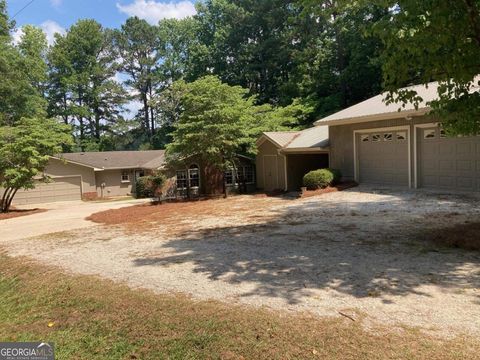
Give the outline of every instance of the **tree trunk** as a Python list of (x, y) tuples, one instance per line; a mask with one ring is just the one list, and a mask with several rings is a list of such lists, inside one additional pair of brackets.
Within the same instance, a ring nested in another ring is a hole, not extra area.
[(149, 110), (148, 101), (146, 93), (143, 93), (142, 96), (143, 105), (144, 109), (144, 121), (147, 132), (149, 135), (150, 137), (150, 129)]
[[(150, 112), (151, 130), (151, 135), (153, 138), (155, 131), (155, 123), (154, 114), (154, 110), (152, 106), (150, 106)], [(150, 100), (152, 99), (152, 90), (151, 86), (149, 90)]]
[(4, 190), (4, 193), (0, 202), (0, 212), (5, 213), (9, 211), (12, 202), (14, 197), (18, 190), (18, 189), (13, 188), (9, 187)]

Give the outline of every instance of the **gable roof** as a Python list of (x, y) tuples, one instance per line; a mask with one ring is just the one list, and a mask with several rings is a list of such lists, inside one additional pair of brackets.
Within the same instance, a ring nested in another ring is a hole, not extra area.
[(264, 136), (270, 140), (279, 147), (284, 147), (289, 143), (297, 136), (300, 134), (300, 131), (279, 131), (277, 132), (264, 132), (263, 135)]
[(101, 169), (105, 170), (112, 169), (124, 169), (135, 168), (156, 169), (163, 165), (165, 161), (165, 150), (152, 150), (148, 151), (119, 151), (97, 152), (64, 153), (55, 157), (97, 169)]
[(329, 143), (329, 135), (327, 126), (317, 126), (300, 131), (270, 132), (264, 132), (256, 144), (260, 145), (263, 139), (267, 139), (274, 143), (277, 147), (286, 151), (303, 150), (327, 150)]
[[(380, 120), (385, 120), (413, 116), (424, 115), (432, 109), (428, 106), (428, 103), (438, 98), (438, 92), (439, 82), (431, 82), (426, 85), (417, 85), (403, 88), (402, 90), (413, 90), (423, 99), (418, 105), (418, 109), (411, 103), (404, 104), (403, 108), (401, 103), (393, 103), (386, 105), (385, 100), (387, 93), (383, 93), (366, 100), (360, 103), (321, 119), (315, 122), (315, 125), (337, 125), (367, 121)], [(480, 76), (476, 76), (473, 80), (473, 85), (472, 92), (479, 91), (478, 81), (480, 80)]]

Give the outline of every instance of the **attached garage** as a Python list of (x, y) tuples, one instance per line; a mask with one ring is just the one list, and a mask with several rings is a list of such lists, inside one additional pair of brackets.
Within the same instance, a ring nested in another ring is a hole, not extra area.
[(23, 191), (18, 191), (14, 199), (14, 205), (22, 205), (46, 203), (53, 202), (64, 201), (81, 200), (81, 176), (70, 176), (68, 177), (61, 177), (53, 178), (51, 182), (48, 183), (38, 182), (34, 189)]
[(408, 187), (410, 183), (409, 138), (409, 128), (401, 127), (403, 128), (390, 128), (371, 130), (360, 130), (354, 132), (355, 140), (355, 170), (356, 174), (355, 178), (361, 183), (368, 183), (381, 185), (402, 186)]
[(416, 142), (417, 166), (416, 186), (424, 188), (450, 189), (462, 191), (480, 191), (480, 137), (447, 137), (443, 131), (437, 126), (427, 125), (423, 126), (417, 125), (416, 130), (417, 144)]

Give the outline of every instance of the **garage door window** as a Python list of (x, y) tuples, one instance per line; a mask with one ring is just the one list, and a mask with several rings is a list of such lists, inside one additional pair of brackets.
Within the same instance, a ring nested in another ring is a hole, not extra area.
[(383, 136), (383, 140), (386, 141), (392, 141), (393, 139), (393, 134), (391, 133), (385, 133)]
[(424, 130), (424, 139), (434, 139), (436, 137), (436, 133), (435, 129), (427, 129), (429, 130)]
[(364, 142), (368, 142), (369, 140), (369, 135), (361, 135), (361, 141)]
[(381, 135), (379, 134), (373, 134), (372, 136), (372, 140), (373, 142), (377, 142), (381, 141)]
[(396, 137), (397, 141), (402, 141), (406, 140), (407, 136), (407, 133), (404, 131), (400, 132), (398, 132), (396, 133)]

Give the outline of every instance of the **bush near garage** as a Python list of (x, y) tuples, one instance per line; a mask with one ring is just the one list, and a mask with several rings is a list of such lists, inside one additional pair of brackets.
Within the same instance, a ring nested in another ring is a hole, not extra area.
[(306, 174), (303, 178), (303, 182), (304, 186), (311, 190), (315, 190), (320, 188), (324, 188), (331, 185), (338, 183), (341, 179), (341, 175), (340, 171), (332, 169), (320, 169), (314, 170)]
[(149, 188), (148, 184), (149, 180), (149, 176), (142, 176), (144, 177), (139, 177), (136, 181), (136, 197), (139, 198), (148, 198), (153, 197), (153, 193)]
[(157, 172), (150, 175), (141, 177), (137, 179), (136, 184), (136, 198), (147, 198), (156, 197), (160, 195), (161, 190), (167, 179), (165, 175), (159, 172)]

